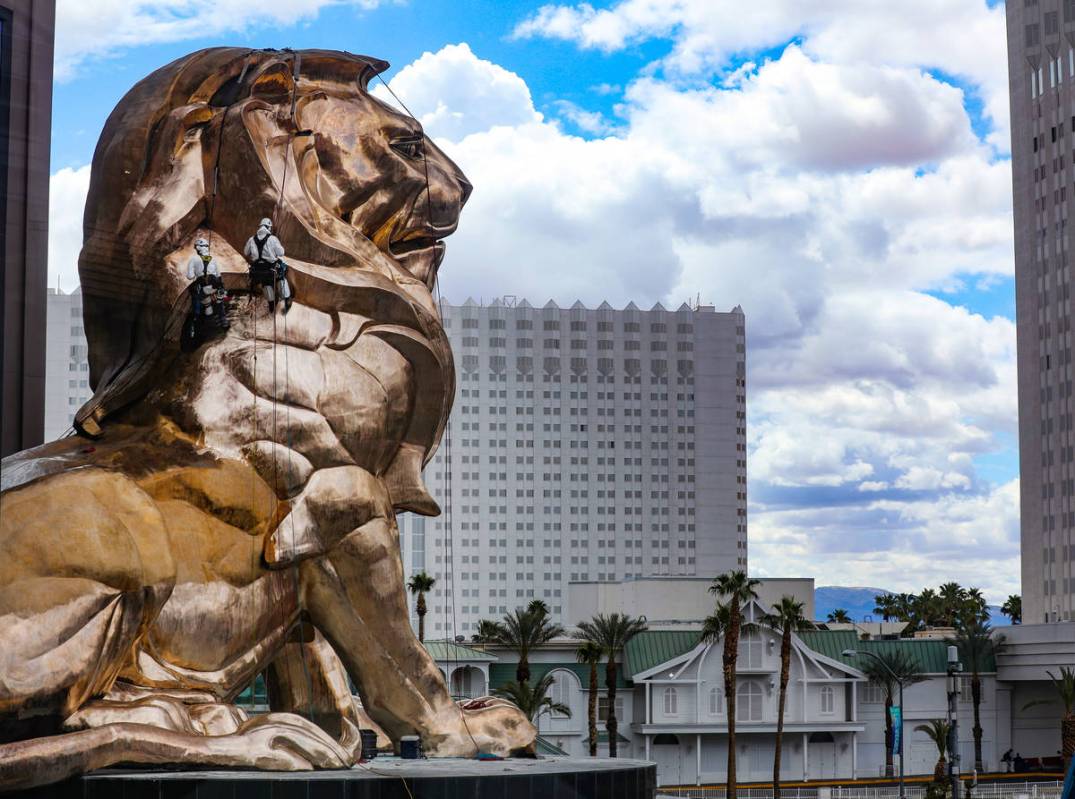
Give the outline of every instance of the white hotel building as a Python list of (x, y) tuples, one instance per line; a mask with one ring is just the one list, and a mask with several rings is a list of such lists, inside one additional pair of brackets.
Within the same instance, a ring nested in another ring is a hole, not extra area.
[(424, 473), (427, 485), (444, 510), (439, 518), (400, 516), (406, 576), (423, 569), (437, 579), (426, 623), (431, 638), (473, 635), (480, 618), (497, 618), (534, 598), (544, 599), (556, 620), (575, 623), (567, 606), (568, 584), (583, 581), (621, 581), (656, 575), (709, 577), (733, 568), (747, 569), (745, 322), (741, 307), (722, 314), (710, 306), (641, 310), (632, 303), (622, 310), (608, 306), (537, 307), (511, 299), (484, 305), (468, 300), (461, 305), (443, 304), (442, 315), (456, 360), (456, 396), (445, 440)]

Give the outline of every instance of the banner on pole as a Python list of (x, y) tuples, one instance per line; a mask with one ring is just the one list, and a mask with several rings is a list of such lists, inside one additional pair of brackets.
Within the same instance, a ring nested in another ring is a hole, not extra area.
[(893, 706), (889, 708), (893, 732), (893, 753), (902, 755), (902, 741), (903, 735), (902, 712), (902, 708), (898, 706)]

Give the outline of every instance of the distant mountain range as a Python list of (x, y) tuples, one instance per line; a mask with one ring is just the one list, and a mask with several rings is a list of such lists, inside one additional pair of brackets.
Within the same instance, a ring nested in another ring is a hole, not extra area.
[[(829, 613), (838, 608), (845, 609), (854, 621), (861, 622), (868, 616), (875, 622), (882, 620), (879, 614), (873, 612), (875, 605), (874, 599), (877, 594), (894, 593), (886, 589), (867, 587), (822, 586), (815, 589), (815, 615), (818, 621), (826, 619)], [(993, 626), (1009, 626), (1010, 620), (1000, 612), (999, 606), (989, 606), (990, 622)]]

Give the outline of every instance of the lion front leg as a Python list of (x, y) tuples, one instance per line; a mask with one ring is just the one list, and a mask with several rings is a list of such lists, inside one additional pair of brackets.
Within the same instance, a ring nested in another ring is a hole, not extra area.
[(376, 725), (351, 693), (346, 672), (339, 658), (328, 642), (312, 625), (307, 623), (297, 628), (295, 637), (287, 643), (265, 673), (271, 710), (299, 714), (316, 723), (357, 759), (361, 756), (360, 729), (373, 729), (377, 734), (379, 749), (392, 744), (387, 735)]
[(316, 627), (325, 635), (358, 685), (366, 712), (394, 741), (407, 734), (419, 734), (427, 751), (440, 756), (469, 756), (481, 751), (504, 755), (530, 747), (537, 735), (534, 727), (517, 708), (498, 707), (482, 714), (476, 727), (470, 723), (473, 714), (465, 713), (450, 697), (441, 672), (404, 619), (408, 616), (396, 527), (391, 519), (378, 518), (355, 531), (322, 557), (301, 563), (303, 602)]

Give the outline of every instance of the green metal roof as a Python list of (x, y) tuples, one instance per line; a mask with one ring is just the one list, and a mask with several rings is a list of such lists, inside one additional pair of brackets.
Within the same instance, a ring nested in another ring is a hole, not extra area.
[[(607, 744), (609, 739), (607, 730), (598, 731), (597, 742), (600, 744)], [(617, 743), (630, 743), (630, 740), (624, 737), (621, 733), (617, 732)], [(590, 740), (588, 736), (583, 742), (584, 744), (588, 744)]]
[[(530, 662), (531, 685), (543, 678), (549, 672), (556, 669), (563, 669), (574, 673), (578, 678), (583, 689), (589, 688), (589, 665), (574, 662), (556, 663), (538, 663)], [(490, 665), (490, 691), (501, 687), (506, 683), (515, 680), (516, 668), (517, 664), (513, 662), (498, 662)], [(617, 670), (616, 686), (621, 689), (628, 687), (624, 673), (624, 667), (622, 662)], [(602, 662), (598, 667), (598, 680), (599, 690), (605, 690), (605, 666)]]
[(425, 641), (424, 646), (433, 659), (439, 662), (470, 661), (493, 662), (500, 659), (496, 656), (475, 648), (453, 642), (442, 640)]
[(550, 756), (569, 756), (567, 752), (554, 744), (543, 736), (539, 735), (536, 739), (536, 750), (538, 754)]
[(648, 630), (638, 634), (628, 641), (624, 651), (625, 670), (628, 677), (648, 670), (693, 649), (700, 642), (700, 631), (662, 631)]
[[(844, 630), (838, 631), (815, 630), (798, 633), (805, 644), (816, 652), (860, 670), (864, 667), (869, 658), (845, 657), (842, 653), (846, 648), (882, 655), (898, 652), (911, 658), (920, 672), (926, 674), (945, 673), (947, 666), (947, 647), (952, 643), (946, 640), (904, 639), (880, 640), (860, 640), (854, 631)], [(986, 663), (985, 672), (996, 672), (995, 660), (991, 659)]]
[(854, 630), (804, 630), (797, 633), (798, 636), (806, 646), (821, 655), (856, 668), (862, 665), (853, 658), (845, 658), (841, 653), (847, 649), (856, 649), (862, 643)]

